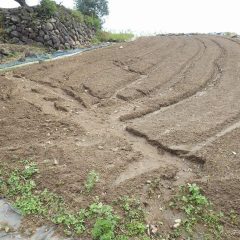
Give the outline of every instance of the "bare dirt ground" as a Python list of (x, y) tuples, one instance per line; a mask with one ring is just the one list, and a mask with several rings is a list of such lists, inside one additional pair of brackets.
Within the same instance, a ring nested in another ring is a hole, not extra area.
[[(0, 161), (14, 167), (20, 159), (32, 159), (38, 163), (41, 173), (38, 181), (42, 189), (46, 187), (61, 195), (75, 207), (87, 205), (87, 200), (80, 195), (87, 172), (93, 169), (100, 173), (101, 179), (92, 197), (98, 195), (106, 202), (123, 195), (140, 195), (150, 213), (148, 222), (163, 221), (168, 228), (175, 217), (168, 211), (158, 211), (164, 206), (179, 185), (189, 182), (197, 182), (204, 190), (206, 194), (219, 210), (228, 211), (233, 209), (239, 213), (240, 207), (240, 42), (219, 36), (198, 36), (173, 36), (141, 38), (133, 42), (123, 44), (123, 49), (119, 45), (97, 50), (62, 60), (34, 65), (10, 72), (3, 73), (0, 77)], [(150, 199), (146, 198), (147, 187), (146, 182), (160, 176), (160, 191)], [(240, 239), (240, 228), (230, 225), (226, 226), (226, 239)]]

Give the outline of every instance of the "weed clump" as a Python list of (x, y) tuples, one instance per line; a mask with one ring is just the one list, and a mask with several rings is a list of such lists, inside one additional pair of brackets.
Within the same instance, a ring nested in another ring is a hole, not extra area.
[(220, 239), (223, 232), (223, 227), (221, 221), (222, 217), (224, 216), (223, 213), (214, 211), (212, 203), (208, 199), (207, 197), (202, 194), (200, 187), (195, 184), (189, 184), (180, 187), (178, 195), (176, 196), (170, 204), (171, 207), (183, 212), (185, 216), (180, 227), (176, 229), (173, 234), (175, 238), (184, 235), (191, 237), (196, 231), (196, 226), (199, 225), (205, 226), (205, 236), (211, 236), (215, 239)]
[(93, 170), (89, 172), (87, 178), (86, 182), (85, 183), (85, 188), (88, 193), (90, 193), (92, 191), (96, 184), (99, 180), (99, 174)]

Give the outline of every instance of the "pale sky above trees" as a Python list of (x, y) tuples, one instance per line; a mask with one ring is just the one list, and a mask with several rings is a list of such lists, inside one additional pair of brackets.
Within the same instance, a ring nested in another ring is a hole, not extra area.
[[(138, 33), (173, 32), (223, 32), (227, 31), (240, 33), (240, 19), (239, 14), (240, 4), (240, 0), (146, 0), (109, 0), (110, 15), (106, 18), (106, 22), (104, 26), (106, 29), (116, 31), (123, 31), (130, 30)], [(0, 7), (15, 7), (18, 5), (12, 0), (0, 0)], [(61, 3), (67, 7), (73, 8), (74, 4), (74, 0), (56, 0), (57, 3), (63, 2)], [(40, 0), (26, 0), (29, 5), (36, 5)]]

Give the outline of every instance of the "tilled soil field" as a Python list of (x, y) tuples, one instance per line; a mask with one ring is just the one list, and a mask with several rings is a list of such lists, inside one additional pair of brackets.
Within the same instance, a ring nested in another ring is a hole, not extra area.
[[(133, 42), (113, 46), (57, 61), (28, 66), (15, 71), (2, 73), (0, 77), (0, 162), (11, 167), (17, 166), (19, 160), (31, 159), (39, 164), (40, 174), (37, 180), (41, 188), (47, 188), (62, 196), (74, 207), (87, 206), (89, 199), (98, 196), (107, 203), (119, 196), (128, 195), (135, 195), (140, 197), (149, 213), (147, 221), (151, 223), (162, 221), (164, 230), (171, 228), (172, 221), (176, 218), (172, 212), (163, 209), (179, 186), (191, 182), (195, 182), (202, 187), (206, 196), (214, 203), (218, 210), (225, 212), (233, 211), (240, 212), (240, 41), (223, 37), (198, 35), (196, 36), (165, 36), (140, 38)], [(85, 198), (81, 194), (87, 174), (92, 168), (100, 174), (100, 180), (94, 193)], [(226, 223), (224, 239), (240, 239), (240, 230), (238, 226)], [(158, 177), (160, 186), (151, 198), (147, 198), (148, 187), (146, 183)]]

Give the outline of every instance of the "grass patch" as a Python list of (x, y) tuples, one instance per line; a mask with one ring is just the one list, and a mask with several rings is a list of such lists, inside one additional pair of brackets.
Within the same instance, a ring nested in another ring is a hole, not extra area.
[(104, 42), (125, 42), (131, 40), (134, 36), (134, 34), (130, 33), (114, 33), (103, 31), (99, 31), (96, 35), (96, 39), (93, 41)]
[(172, 233), (172, 237), (177, 237), (184, 236), (189, 239), (193, 239), (194, 234), (197, 233), (196, 228), (199, 226), (204, 226), (204, 233), (205, 231), (204, 239), (220, 239), (223, 232), (222, 219), (224, 217), (223, 213), (214, 211), (212, 203), (208, 199), (207, 197), (203, 195), (201, 189), (195, 184), (188, 184), (185, 186), (181, 186), (178, 194), (173, 200), (170, 204), (171, 207), (183, 213), (184, 217), (181, 222), (181, 225), (175, 229), (174, 233)]

